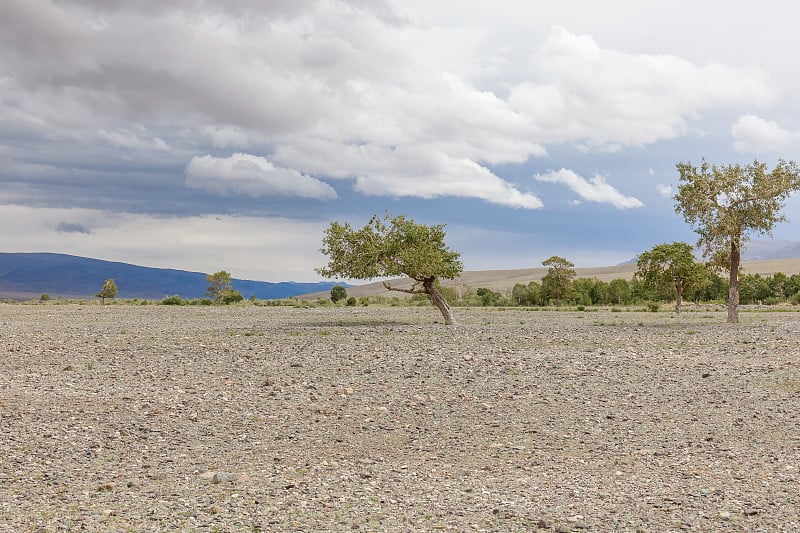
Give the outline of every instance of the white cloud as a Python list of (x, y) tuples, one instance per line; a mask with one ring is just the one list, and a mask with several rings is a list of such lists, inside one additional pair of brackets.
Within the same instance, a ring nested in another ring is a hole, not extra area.
[(608, 184), (603, 176), (597, 175), (588, 180), (567, 169), (557, 171), (535, 176), (536, 181), (550, 183), (560, 183), (566, 185), (582, 199), (588, 201), (600, 203), (608, 203), (619, 209), (636, 208), (645, 206), (638, 198), (624, 196), (612, 186)]
[(219, 158), (209, 155), (193, 158), (185, 170), (187, 186), (205, 190), (223, 195), (242, 194), (256, 197), (270, 195), (293, 196), (308, 198), (327, 199), (336, 198), (336, 191), (328, 184), (290, 168), (277, 167), (268, 160), (262, 157), (241, 153), (237, 153), (227, 158)]
[(105, 129), (101, 129), (98, 133), (99, 137), (113, 146), (119, 148), (135, 150), (149, 150), (168, 151), (172, 149), (164, 140), (158, 137), (143, 137), (127, 131), (112, 131)]
[(401, 146), (393, 148), (372, 144), (343, 144), (322, 141), (279, 147), (274, 156), (275, 160), (290, 166), (301, 165), (312, 173), (355, 180), (355, 189), (363, 194), (373, 196), (411, 196), (425, 198), (448, 196), (482, 199), (496, 204), (519, 208), (537, 209), (543, 205), (534, 194), (522, 192), (484, 167), (467, 158), (453, 158), (434, 148)]
[(778, 152), (797, 145), (800, 141), (800, 131), (790, 131), (783, 128), (774, 121), (764, 119), (754, 115), (749, 114), (741, 116), (731, 128), (735, 149), (740, 152), (769, 153)]
[(636, 146), (676, 137), (688, 131), (690, 122), (696, 119), (703, 110), (721, 106), (748, 105), (763, 106), (775, 98), (762, 73), (754, 69), (735, 68), (716, 63), (699, 66), (677, 56), (665, 55), (631, 54), (599, 46), (591, 36), (575, 34), (557, 27), (530, 58), (531, 80), (512, 86), (509, 98), (510, 106), (532, 121), (539, 133), (535, 139), (544, 144), (563, 142), (584, 142), (589, 146), (617, 150), (623, 146)]
[(671, 185), (659, 184), (656, 187), (658, 194), (662, 197), (666, 199), (671, 199), (673, 196), (673, 188)]

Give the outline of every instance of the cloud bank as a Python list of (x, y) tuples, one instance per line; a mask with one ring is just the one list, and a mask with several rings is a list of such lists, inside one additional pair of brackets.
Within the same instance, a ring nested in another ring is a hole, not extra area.
[(535, 176), (536, 181), (547, 183), (558, 183), (566, 185), (583, 200), (598, 203), (608, 203), (619, 209), (639, 208), (645, 206), (640, 200), (634, 197), (625, 196), (608, 183), (603, 176), (597, 175), (588, 180), (568, 169), (561, 169), (557, 171)]

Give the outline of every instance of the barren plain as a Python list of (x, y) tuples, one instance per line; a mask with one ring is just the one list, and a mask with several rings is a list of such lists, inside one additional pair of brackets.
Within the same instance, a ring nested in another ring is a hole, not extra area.
[(433, 307), (294, 308), (249, 306), (203, 307), (0, 304), (0, 531), (724, 531), (800, 531), (800, 314), (752, 309), (742, 313), (742, 324), (727, 326), (722, 308), (696, 308), (676, 318), (672, 313), (455, 309), (461, 325), (448, 328)]

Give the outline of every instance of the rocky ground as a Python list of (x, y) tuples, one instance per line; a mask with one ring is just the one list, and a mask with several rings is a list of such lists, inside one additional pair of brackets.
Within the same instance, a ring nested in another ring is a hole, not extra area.
[(386, 307), (315, 309), (240, 306), (200, 307), (0, 304), (0, 531), (676, 531), (800, 531), (800, 314), (748, 311), (737, 326), (726, 325), (722, 310), (696, 310), (677, 318), (668, 313), (456, 310), (461, 326), (446, 327), (434, 309)]

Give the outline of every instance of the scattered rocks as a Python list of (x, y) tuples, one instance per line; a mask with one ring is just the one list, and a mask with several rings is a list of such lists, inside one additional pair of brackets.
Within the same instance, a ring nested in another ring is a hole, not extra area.
[(0, 344), (0, 415), (4, 438), (0, 440), (0, 531), (129, 530), (377, 531), (636, 531), (713, 530), (780, 531), (799, 521), (796, 491), (800, 451), (787, 425), (799, 411), (800, 327), (794, 313), (746, 313), (736, 329), (726, 326), (724, 310), (672, 315), (631, 311), (582, 313), (473, 310), (461, 314), (458, 329), (435, 324), (436, 309), (373, 306), (346, 310), (243, 306), (222, 307), (0, 305), (4, 342)]

